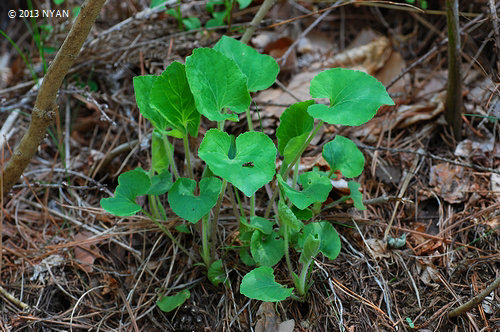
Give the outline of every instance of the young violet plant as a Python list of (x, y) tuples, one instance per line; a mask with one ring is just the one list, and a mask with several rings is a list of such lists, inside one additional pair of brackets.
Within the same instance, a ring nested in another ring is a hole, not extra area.
[[(232, 10), (235, 3), (238, 3), (240, 10), (249, 6), (252, 0), (211, 0), (207, 2), (205, 7), (207, 11), (213, 17), (205, 23), (205, 28), (221, 26), (225, 25), (225, 21), (230, 21)], [(166, 13), (177, 19), (179, 30), (191, 30), (198, 29), (202, 26), (200, 20), (196, 17), (191, 16), (184, 18), (181, 9), (181, 0), (178, 0), (178, 7), (166, 10)], [(167, 0), (152, 0), (150, 7), (153, 8), (164, 4)], [(223, 11), (216, 11), (216, 5), (223, 5)]]
[[(223, 36), (213, 48), (196, 48), (183, 64), (173, 61), (160, 76), (149, 75), (134, 77), (134, 87), (139, 110), (154, 126), (151, 145), (152, 161), (150, 170), (136, 169), (120, 175), (114, 197), (101, 199), (101, 206), (110, 213), (120, 216), (128, 216), (141, 212), (152, 220), (182, 250), (195, 259), (188, 250), (181, 245), (164, 225), (171, 218), (162, 204), (161, 195), (167, 194), (167, 201), (172, 213), (194, 225), (198, 224), (202, 244), (200, 255), (209, 279), (216, 285), (229, 281), (222, 260), (217, 258), (216, 235), (220, 210), (226, 191), (233, 203), (235, 216), (239, 222), (239, 253), (242, 263), (256, 267), (245, 275), (240, 286), (240, 292), (250, 298), (265, 301), (280, 301), (289, 297), (304, 300), (310, 287), (313, 258), (320, 254), (334, 260), (340, 252), (341, 244), (338, 234), (329, 222), (318, 220), (322, 207), (332, 189), (332, 181), (339, 173), (350, 179), (360, 175), (364, 166), (364, 156), (350, 139), (338, 135), (323, 147), (323, 156), (330, 166), (330, 172), (310, 171), (299, 174), (298, 164), (301, 156), (324, 123), (351, 126), (358, 126), (370, 120), (381, 105), (394, 105), (381, 82), (362, 72), (338, 68), (323, 71), (311, 80), (310, 93), (312, 98), (329, 98), (329, 105), (319, 104), (312, 100), (295, 103), (285, 110), (276, 133), (277, 145), (264, 133), (253, 130), (250, 112), (251, 93), (268, 88), (273, 84), (280, 69), (275, 60), (234, 39)], [(201, 115), (218, 124), (206, 132), (196, 153), (206, 165), (201, 177), (195, 175), (191, 161), (194, 156), (188, 142), (189, 136), (198, 137)], [(273, 180), (276, 188), (262, 217), (255, 214), (255, 193)], [(245, 112), (250, 130), (235, 137), (224, 131), (226, 121), (237, 121)], [(158, 304), (163, 311), (172, 310), (188, 298), (188, 290), (175, 295), (161, 297)], [(357, 208), (364, 209), (358, 183), (349, 180), (350, 193), (329, 205), (339, 204), (351, 199)], [(273, 269), (283, 258), (294, 287), (288, 288), (276, 282)], [(180, 170), (175, 162), (171, 139), (183, 140), (185, 162)], [(136, 197), (147, 194), (149, 206), (145, 208), (136, 203)], [(296, 268), (289, 254), (293, 250), (301, 254)], [(278, 214), (270, 220), (271, 207), (278, 198)], [(251, 207), (246, 211), (243, 206), (240, 193), (249, 198)], [(282, 160), (278, 173), (276, 167), (278, 152)], [(187, 231), (184, 223), (175, 227), (179, 231)]]
[[(206, 22), (206, 27), (213, 27), (225, 25), (224, 21), (228, 21), (230, 20), (233, 7), (234, 3), (238, 3), (240, 10), (247, 8), (253, 0), (211, 0), (207, 2), (206, 7), (207, 11), (211, 14), (213, 18)], [(224, 10), (220, 11), (215, 11), (215, 5), (223, 5)]]

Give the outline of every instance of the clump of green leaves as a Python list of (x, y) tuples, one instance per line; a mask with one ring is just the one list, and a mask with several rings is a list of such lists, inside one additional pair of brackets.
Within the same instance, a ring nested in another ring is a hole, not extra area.
[[(238, 3), (240, 10), (245, 8), (249, 6), (252, 0), (209, 0), (206, 5), (206, 10), (211, 14), (213, 18), (206, 22), (206, 27), (213, 27), (225, 25), (225, 22), (228, 22), (230, 20), (233, 7), (236, 2)], [(217, 5), (223, 5), (223, 11), (217, 11), (216, 8)]]
[[(230, 22), (233, 6), (238, 3), (240, 10), (249, 6), (252, 0), (211, 0), (206, 3), (205, 9), (213, 17), (207, 21), (205, 25), (205, 28), (222, 26)], [(180, 5), (182, 0), (178, 0), (178, 7), (166, 10), (166, 12), (177, 20), (179, 29), (182, 30), (193, 30), (201, 28), (201, 21), (196, 17), (190, 16), (191, 17), (186, 17), (182, 14)], [(164, 4), (167, 0), (152, 0), (150, 7), (153, 8)], [(219, 10), (221, 6), (223, 10)]]
[[(280, 69), (275, 60), (234, 39), (223, 36), (213, 48), (196, 48), (183, 64), (173, 61), (160, 76), (148, 75), (133, 78), (136, 98), (141, 114), (154, 125), (151, 170), (136, 169), (120, 175), (114, 197), (101, 200), (102, 207), (114, 215), (127, 216), (141, 211), (160, 227), (172, 217), (167, 215), (158, 196), (165, 194), (172, 212), (192, 225), (201, 221), (200, 233), (202, 245), (200, 257), (207, 270), (207, 276), (216, 285), (229, 282), (222, 260), (217, 259), (215, 235), (221, 204), (227, 188), (234, 187), (235, 205), (240, 206), (236, 217), (239, 222), (239, 254), (243, 263), (255, 268), (245, 275), (240, 286), (240, 292), (250, 298), (265, 301), (281, 301), (291, 296), (304, 301), (312, 282), (313, 258), (320, 254), (332, 260), (339, 256), (341, 245), (340, 238), (330, 222), (318, 220), (322, 206), (332, 189), (332, 181), (339, 172), (346, 178), (354, 178), (360, 175), (364, 166), (364, 156), (350, 139), (338, 135), (323, 147), (323, 156), (330, 166), (330, 172), (310, 171), (299, 174), (297, 165), (304, 151), (324, 123), (351, 126), (361, 125), (373, 117), (380, 106), (394, 104), (381, 83), (363, 72), (338, 68), (323, 71), (311, 80), (310, 93), (312, 98), (329, 98), (329, 104), (319, 104), (312, 100), (295, 103), (283, 112), (277, 132), (277, 146), (266, 134), (252, 130), (250, 113), (251, 93), (268, 88), (273, 84)], [(192, 153), (188, 143), (189, 136), (197, 138), (201, 115), (217, 123), (217, 127), (206, 131), (197, 152), (198, 156), (207, 166), (200, 178), (195, 177), (191, 164)], [(257, 191), (274, 180), (277, 189), (268, 203), (267, 212), (261, 216), (255, 215), (254, 196)], [(250, 130), (236, 137), (224, 131), (225, 121), (237, 121), (245, 112)], [(173, 157), (171, 138), (183, 140), (185, 157), (184, 170), (179, 171)], [(284, 257), (293, 288), (276, 282), (273, 269)], [(349, 180), (350, 194), (333, 203), (340, 203), (351, 199), (357, 208), (364, 209), (358, 183)], [(162, 297), (158, 304), (162, 310), (170, 310), (190, 296), (185, 292), (169, 297)], [(136, 196), (148, 195), (149, 210), (136, 203)], [(240, 194), (250, 198), (250, 211), (244, 211)], [(271, 206), (278, 197), (278, 214), (270, 218)], [(300, 254), (298, 262), (293, 263), (290, 254), (292, 250)], [(276, 160), (278, 153), (283, 161), (277, 173)], [(173, 235), (163, 226), (167, 235), (175, 242)]]

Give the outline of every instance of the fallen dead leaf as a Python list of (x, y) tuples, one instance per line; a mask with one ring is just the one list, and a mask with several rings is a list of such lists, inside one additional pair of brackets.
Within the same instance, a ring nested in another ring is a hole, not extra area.
[(387, 250), (387, 244), (385, 241), (378, 239), (367, 239), (365, 242), (368, 247), (369, 251), (376, 260), (381, 259), (390, 257), (390, 256)]
[(447, 163), (441, 163), (431, 167), (429, 178), (429, 185), (434, 186), (437, 193), (441, 197), (446, 201), (453, 204), (463, 202), (467, 197), (467, 193), (469, 189), (469, 177), (464, 172), (464, 168), (459, 166), (451, 165)]
[[(376, 73), (375, 77), (385, 86), (392, 82), (392, 80), (399, 76), (402, 71), (406, 68), (406, 64), (401, 54), (398, 52), (393, 51), (383, 67)], [(392, 94), (401, 93), (406, 93), (411, 86), (411, 80), (409, 74), (405, 74), (404, 76), (391, 86), (387, 91)]]
[(281, 322), (279, 318), (276, 314), (274, 308), (274, 303), (268, 302), (263, 302), (260, 306), (257, 312), (257, 322), (255, 328), (255, 332), (293, 332), (295, 322), (293, 319)]
[(101, 295), (105, 295), (107, 294), (116, 292), (116, 291), (119, 287), (120, 286), (117, 280), (108, 274), (104, 274), (104, 279), (102, 282), (102, 283), (104, 286), (101, 292)]
[(497, 143), (496, 145), (492, 136), (492, 138), (488, 140), (476, 140), (466, 139), (461, 141), (457, 146), (454, 153), (457, 156), (466, 158), (470, 158), (474, 154), (486, 154), (486, 158), (491, 158), (493, 157), (500, 158), (500, 147)]
[[(274, 58), (278, 60), (288, 51), (289, 47), (293, 44), (293, 40), (287, 37), (282, 37), (269, 43), (264, 47), (264, 53), (270, 55)], [(278, 61), (280, 68), (280, 72), (293, 71), (296, 67), (296, 59), (297, 61), (295, 47), (288, 56), (284, 64), (282, 66), (282, 61)]]
[(95, 235), (93, 233), (85, 231), (81, 231), (75, 235), (75, 241), (81, 241), (83, 242), (74, 248), (75, 259), (80, 263), (80, 267), (85, 271), (89, 273), (93, 271), (93, 264), (95, 259), (102, 256), (99, 249), (93, 244), (84, 241)]
[(297, 51), (300, 53), (313, 53), (325, 54), (332, 51), (334, 45), (331, 41), (331, 35), (329, 35), (320, 31), (315, 31), (313, 30), (307, 34), (307, 36), (301, 39), (297, 47)]
[(441, 286), (437, 283), (440, 282), (439, 273), (438, 271), (431, 262), (425, 259), (420, 259), (416, 261), (418, 262), (417, 266), (417, 270), (419, 271), (420, 276), (420, 280), (426, 285), (434, 288), (438, 288)]
[(389, 58), (391, 54), (392, 50), (389, 39), (384, 36), (382, 36), (366, 44), (352, 48), (350, 48), (343, 52), (338, 54), (324, 63), (322, 67), (332, 68), (337, 67), (347, 67), (352, 69), (361, 70), (371, 75), (375, 74), (377, 70), (381, 69)]

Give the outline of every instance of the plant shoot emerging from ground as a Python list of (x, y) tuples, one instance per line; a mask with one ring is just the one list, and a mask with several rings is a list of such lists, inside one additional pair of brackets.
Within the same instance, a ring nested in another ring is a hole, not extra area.
[[(152, 163), (149, 171), (138, 168), (120, 175), (114, 197), (102, 199), (101, 204), (105, 210), (118, 216), (129, 216), (141, 212), (157, 224), (180, 249), (192, 257), (192, 252), (178, 243), (165, 225), (173, 216), (168, 216), (159, 196), (166, 194), (170, 209), (179, 217), (194, 225), (198, 223), (202, 246), (200, 253), (202, 263), (206, 266), (208, 278), (216, 285), (229, 282), (223, 262), (216, 251), (216, 234), (222, 201), (227, 191), (233, 202), (235, 215), (239, 223), (239, 254), (242, 264), (255, 267), (243, 277), (239, 292), (250, 298), (265, 301), (282, 301), (289, 297), (304, 301), (312, 284), (311, 277), (313, 258), (320, 254), (334, 260), (339, 254), (341, 246), (339, 235), (329, 222), (319, 220), (322, 206), (332, 189), (332, 180), (340, 174), (347, 178), (354, 178), (360, 175), (364, 167), (364, 156), (349, 138), (338, 136), (323, 146), (323, 156), (330, 166), (330, 172), (315, 170), (299, 174), (297, 167), (301, 156), (323, 124), (357, 126), (365, 123), (373, 117), (380, 106), (394, 104), (381, 83), (363, 72), (338, 68), (325, 70), (312, 79), (310, 87), (311, 98), (329, 98), (329, 104), (320, 104), (312, 100), (295, 103), (283, 112), (277, 132), (277, 146), (265, 133), (253, 131), (250, 113), (251, 93), (268, 88), (273, 84), (280, 69), (275, 60), (234, 39), (223, 36), (213, 48), (196, 48), (183, 64), (173, 61), (160, 76), (148, 75), (133, 78), (136, 98), (141, 114), (153, 124), (152, 149)], [(188, 136), (198, 137), (201, 115), (215, 122), (217, 127), (207, 131), (196, 153), (206, 165), (200, 178), (195, 177), (192, 162), (193, 154), (188, 143)], [(275, 190), (262, 217), (255, 214), (255, 193), (268, 183), (273, 183)], [(182, 304), (189, 296), (189, 290), (174, 295), (161, 297), (157, 304), (162, 310), (169, 311)], [(224, 131), (226, 121), (238, 121), (241, 113), (247, 117), (250, 130), (236, 137)], [(294, 288), (289, 288), (276, 282), (273, 268), (284, 258)], [(350, 199), (357, 209), (364, 209), (358, 182), (349, 181), (350, 194), (334, 202), (339, 204)], [(185, 170), (179, 170), (175, 163), (171, 139), (183, 140), (185, 156)], [(149, 206), (144, 208), (136, 202), (136, 197), (147, 194)], [(246, 212), (242, 204), (241, 194), (250, 198), (250, 209)], [(278, 214), (269, 219), (271, 207), (277, 199)], [(300, 254), (299, 262), (293, 262), (290, 253), (293, 249)], [(281, 167), (276, 170), (276, 159), (279, 153), (282, 159)], [(177, 227), (178, 231), (186, 231), (186, 223)]]

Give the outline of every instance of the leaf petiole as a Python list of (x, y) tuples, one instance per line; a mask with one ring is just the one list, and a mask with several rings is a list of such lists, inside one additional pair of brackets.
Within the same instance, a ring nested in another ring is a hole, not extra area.
[(210, 252), (209, 233), (210, 235), (210, 220), (209, 213), (202, 218), (201, 228), (202, 238), (202, 250), (201, 255), (204, 263), (207, 269), (210, 267), (211, 262), (212, 258)]
[(216, 235), (217, 226), (220, 213), (220, 210), (225, 193), (227, 184), (227, 180), (223, 178), (222, 187), (219, 198), (215, 206), (214, 215), (214, 217), (212, 221), (212, 226), (210, 230), (211, 234), (210, 233), (211, 239), (211, 255), (212, 259), (215, 259), (216, 245), (217, 236)]
[(186, 129), (186, 134), (183, 135), (183, 141), (185, 156), (186, 160), (186, 164), (189, 177), (194, 180), (194, 176), (191, 161), (191, 155), (189, 147), (189, 141), (187, 131)]
[(171, 168), (174, 175), (175, 179), (179, 178), (179, 173), (176, 166), (173, 156), (173, 152), (170, 147), (170, 142), (169, 144), (168, 138), (166, 134), (162, 134), (166, 153), (167, 153), (167, 157)]
[[(255, 130), (254, 129), (249, 107), (248, 109), (247, 107), (246, 114), (248, 126), (250, 132)], [(255, 216), (255, 194), (253, 194), (250, 198), (250, 217)]]

